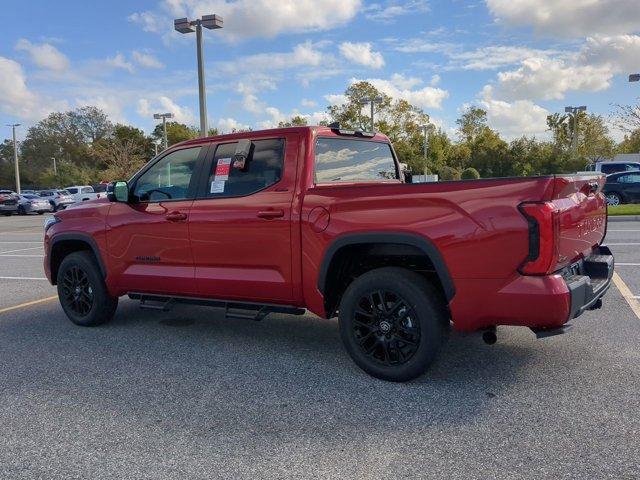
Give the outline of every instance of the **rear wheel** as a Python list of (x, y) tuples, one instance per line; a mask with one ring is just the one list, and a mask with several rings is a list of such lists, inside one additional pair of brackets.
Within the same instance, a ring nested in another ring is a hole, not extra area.
[(70, 320), (77, 325), (86, 326), (96, 326), (110, 320), (113, 316), (117, 307), (118, 297), (111, 297), (108, 292), (99, 268), (93, 255), (89, 252), (82, 251), (70, 254), (64, 258), (58, 270), (57, 281), (58, 296), (62, 307)]
[(619, 205), (623, 203), (622, 198), (619, 194), (612, 192), (607, 194), (606, 193), (606, 198), (607, 204), (611, 206), (615, 206)]
[(400, 268), (388, 267), (370, 271), (357, 278), (347, 289), (340, 303), (339, 316), (340, 332), (345, 348), (357, 365), (372, 376), (389, 381), (406, 381), (422, 375), (434, 359), (445, 336), (447, 320), (446, 307), (438, 291), (419, 274)]
[(24, 207), (23, 206), (19, 206), (18, 209), (18, 214), (21, 215), (26, 215), (27, 212), (26, 211)]

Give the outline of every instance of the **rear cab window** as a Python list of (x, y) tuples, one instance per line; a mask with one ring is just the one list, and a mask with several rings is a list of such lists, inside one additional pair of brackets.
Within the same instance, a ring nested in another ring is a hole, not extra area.
[(318, 137), (315, 146), (315, 166), (314, 179), (316, 184), (329, 183), (361, 183), (394, 180), (399, 180), (398, 171), (390, 145), (384, 142), (328, 137)]

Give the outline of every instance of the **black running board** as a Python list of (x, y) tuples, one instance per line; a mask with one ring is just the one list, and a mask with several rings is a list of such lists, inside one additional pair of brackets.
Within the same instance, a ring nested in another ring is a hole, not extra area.
[(264, 304), (249, 302), (240, 302), (228, 300), (222, 300), (191, 297), (168, 296), (135, 292), (128, 292), (129, 298), (140, 301), (140, 308), (157, 310), (168, 311), (176, 304), (187, 304), (223, 308), (225, 309), (225, 318), (246, 319), (258, 321), (263, 320), (269, 313), (282, 313), (296, 315), (300, 315), (304, 314), (306, 310), (298, 307), (283, 305), (271, 304)]

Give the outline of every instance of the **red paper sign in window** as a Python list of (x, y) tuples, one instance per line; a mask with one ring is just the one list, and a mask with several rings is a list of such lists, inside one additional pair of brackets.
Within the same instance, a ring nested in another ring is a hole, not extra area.
[(215, 172), (215, 181), (224, 181), (228, 180), (230, 169), (231, 162), (231, 158), (222, 158), (217, 161)]

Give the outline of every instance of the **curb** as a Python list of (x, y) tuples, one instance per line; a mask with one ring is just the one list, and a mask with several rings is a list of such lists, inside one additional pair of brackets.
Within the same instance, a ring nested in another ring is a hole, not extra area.
[(618, 215), (616, 216), (609, 216), (608, 219), (609, 222), (625, 222), (640, 221), (640, 215)]

